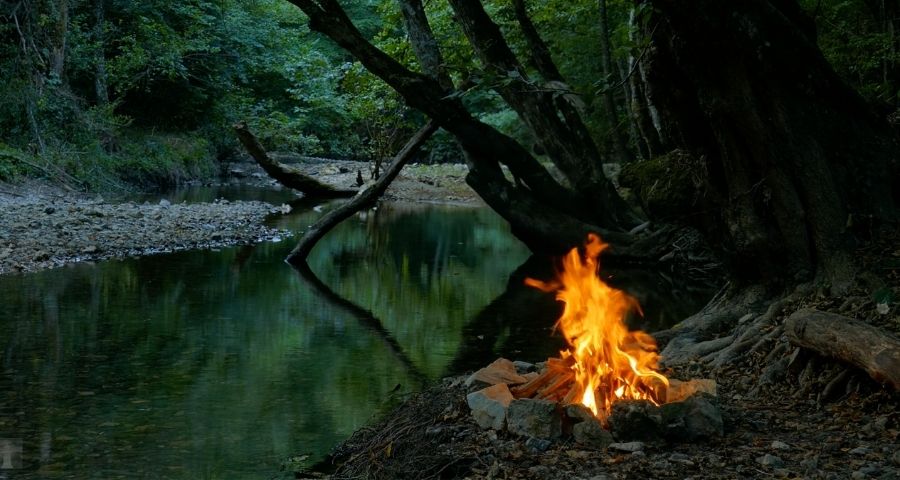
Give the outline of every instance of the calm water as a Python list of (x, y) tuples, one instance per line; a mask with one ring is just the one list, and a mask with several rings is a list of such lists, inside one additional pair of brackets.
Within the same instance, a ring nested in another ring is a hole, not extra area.
[[(487, 209), (392, 205), (343, 223), (315, 248), (309, 262), (319, 281), (299, 274), (281, 261), (292, 246), (290, 241), (211, 251), (198, 251), (73, 266), (27, 275), (0, 277), (0, 438), (22, 438), (25, 467), (10, 478), (290, 478), (288, 459), (309, 454), (309, 462), (323, 458), (331, 448), (391, 404), (390, 400), (454, 369), (476, 365), (495, 354), (526, 351), (524, 358), (536, 358), (557, 347), (546, 339), (553, 319), (534, 315), (552, 315), (553, 302), (514, 289), (504, 294), (507, 278), (527, 257), (527, 253), (509, 234), (505, 223)], [(278, 220), (281, 227), (303, 229), (321, 214), (309, 210)], [(522, 306), (543, 301), (544, 310)], [(682, 299), (679, 309), (696, 308)], [(334, 298), (328, 289), (356, 305)]]

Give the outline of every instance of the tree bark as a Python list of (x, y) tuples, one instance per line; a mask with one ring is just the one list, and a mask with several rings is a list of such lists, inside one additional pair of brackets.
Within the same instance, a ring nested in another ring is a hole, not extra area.
[(602, 73), (606, 84), (602, 95), (604, 108), (609, 124), (609, 133), (613, 146), (615, 158), (620, 164), (630, 163), (633, 159), (627, 148), (623, 132), (619, 127), (619, 116), (615, 98), (615, 93), (612, 87), (613, 79), (612, 57), (609, 34), (608, 10), (607, 0), (598, 0), (599, 20), (599, 38)]
[(315, 179), (304, 174), (297, 169), (280, 163), (272, 159), (249, 129), (245, 123), (241, 122), (233, 127), (240, 141), (248, 152), (266, 173), (283, 185), (301, 192), (308, 197), (321, 198), (341, 198), (354, 196), (357, 192), (353, 190), (346, 190), (338, 189), (320, 182)]
[(308, 229), (288, 256), (286, 262), (296, 266), (304, 263), (315, 244), (335, 226), (379, 198), (387, 189), (393, 180), (397, 177), (401, 170), (437, 129), (436, 123), (430, 121), (417, 132), (396, 155), (387, 169), (372, 185), (361, 191), (354, 197), (334, 210), (329, 212)]
[(821, 355), (837, 359), (864, 370), (877, 381), (888, 385), (900, 392), (900, 340), (866, 323), (839, 315), (810, 309), (803, 309), (792, 314), (785, 322), (785, 332), (791, 342), (795, 345), (809, 349)]
[(429, 23), (421, 0), (398, 0), (404, 20), (404, 25), (407, 31), (411, 45), (424, 73), (434, 79), (446, 90), (453, 90), (453, 83), (444, 65), (444, 60)]
[(654, 8), (653, 29), (646, 32), (652, 42), (646, 79), (659, 112), (665, 138), (704, 159), (712, 195), (723, 208), (713, 218), (709, 212), (695, 212), (707, 216), (706, 233), (731, 254), (733, 272), (743, 281), (792, 284), (815, 275), (839, 290), (849, 282), (853, 269), (846, 247), (846, 226), (849, 214), (895, 219), (896, 211), (890, 183), (890, 167), (896, 164), (897, 143), (886, 122), (873, 114), (861, 98), (838, 78), (815, 44), (814, 27), (794, 0), (743, 0), (731, 3), (714, 0), (645, 0)]
[(96, 101), (97, 105), (104, 106), (109, 103), (108, 87), (106, 66), (105, 49), (105, 0), (94, 0), (94, 28), (93, 30), (94, 40), (96, 44), (94, 81)]
[[(467, 153), (470, 169), (467, 181), (482, 198), (508, 221), (526, 244), (551, 253), (561, 253), (582, 242), (583, 236), (572, 242), (575, 231), (561, 232), (564, 227), (593, 227), (592, 219), (600, 217), (616, 219), (622, 212), (608, 212), (617, 207), (601, 203), (585, 203), (584, 199), (558, 184), (544, 167), (524, 148), (511, 138), (473, 117), (466, 109), (459, 98), (430, 77), (410, 71), (366, 40), (354, 26), (336, 0), (289, 0), (309, 17), (311, 29), (325, 34), (359, 60), (369, 71), (378, 76), (403, 96), (408, 105), (421, 111), (454, 136)], [(505, 179), (500, 167), (501, 161), (509, 167), (512, 174), (520, 179), (523, 184), (514, 186)], [(529, 207), (528, 212), (515, 209), (510, 206), (520, 201)], [(533, 222), (534, 218), (540, 218), (542, 222)]]
[(69, 22), (69, 0), (57, 0), (55, 5), (56, 9), (56, 19), (53, 38), (50, 55), (50, 74), (61, 80), (64, 74), (66, 52)]

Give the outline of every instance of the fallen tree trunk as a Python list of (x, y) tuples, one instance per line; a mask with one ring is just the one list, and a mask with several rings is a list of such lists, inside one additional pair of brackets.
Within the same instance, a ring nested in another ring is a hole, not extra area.
[(438, 129), (435, 121), (430, 121), (413, 136), (395, 156), (390, 166), (376, 182), (369, 187), (361, 191), (354, 197), (334, 210), (325, 215), (307, 230), (286, 259), (287, 262), (295, 266), (303, 264), (314, 246), (325, 234), (342, 221), (348, 218), (381, 196), (396, 177), (404, 166), (421, 146)]
[(876, 381), (889, 385), (900, 392), (900, 340), (866, 323), (839, 315), (811, 309), (802, 309), (791, 315), (785, 322), (785, 331), (790, 341), (795, 345), (809, 349), (824, 356), (835, 358), (865, 370)]
[(300, 191), (308, 197), (325, 198), (344, 198), (354, 196), (358, 191), (338, 189), (330, 185), (324, 184), (293, 167), (285, 165), (271, 158), (244, 122), (241, 122), (233, 126), (238, 138), (248, 152), (267, 174), (286, 187)]

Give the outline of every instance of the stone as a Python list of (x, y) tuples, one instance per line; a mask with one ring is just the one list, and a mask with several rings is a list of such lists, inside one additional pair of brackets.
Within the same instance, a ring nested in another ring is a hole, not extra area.
[(894, 465), (899, 466), (900, 466), (900, 449), (899, 449), (893, 453), (891, 457), (891, 461)]
[(84, 248), (82, 252), (86, 254), (95, 254), (100, 252), (100, 248), (96, 245), (91, 245), (85, 248)]
[(477, 388), (485, 386), (500, 384), (518, 384), (523, 383), (527, 380), (516, 372), (516, 368), (510, 360), (503, 358), (499, 358), (486, 367), (477, 371), (467, 379), (465, 385), (468, 387), (473, 387)]
[(535, 452), (542, 452), (546, 451), (550, 447), (552, 443), (550, 440), (537, 438), (533, 437), (530, 437), (526, 440), (525, 445), (526, 447)]
[(771, 443), (770, 448), (774, 449), (775, 450), (789, 450), (790, 446), (787, 444), (781, 441), (776, 440)]
[(613, 450), (631, 453), (639, 451), (643, 451), (645, 446), (643, 442), (634, 441), (632, 442), (623, 442), (613, 443), (609, 444), (608, 449)]
[(507, 412), (507, 427), (510, 432), (518, 435), (546, 439), (555, 439), (560, 437), (562, 433), (561, 416), (557, 409), (557, 404), (551, 401), (536, 399), (523, 398), (512, 401), (509, 405)]
[(867, 455), (870, 451), (870, 449), (864, 446), (860, 446), (850, 450), (848, 453), (855, 455)]
[(523, 375), (531, 372), (535, 372), (535, 365), (531, 363), (517, 360), (512, 362), (518, 374)]
[(674, 379), (669, 379), (669, 385), (666, 391), (666, 403), (669, 403), (682, 401), (697, 393), (705, 393), (713, 396), (717, 396), (716, 389), (716, 382), (711, 379), (693, 379), (689, 381), (682, 381)]
[(514, 399), (506, 384), (497, 384), (469, 394), (466, 397), (468, 405), (472, 411), (472, 415), (477, 424), (483, 428), (491, 428), (495, 430), (500, 430), (504, 428), (507, 410), (511, 403)]
[(169, 207), (171, 204), (172, 203), (165, 199), (161, 199), (158, 204), (161, 207)]
[(583, 446), (595, 449), (604, 449), (614, 441), (612, 434), (608, 430), (604, 429), (598, 420), (592, 418), (573, 425), (572, 431), (575, 441)]
[(766, 455), (761, 456), (756, 459), (756, 462), (763, 466), (775, 468), (779, 468), (784, 466), (784, 462), (780, 457), (769, 454), (764, 454)]
[(609, 421), (610, 427), (613, 435), (617, 441), (655, 440), (659, 438), (662, 432), (661, 427), (662, 419), (659, 408), (644, 400), (628, 400), (616, 402), (613, 406)]
[(686, 465), (690, 466), (695, 464), (694, 463), (689, 455), (682, 453), (672, 453), (668, 458), (669, 461)]
[(676, 442), (692, 442), (712, 439), (724, 436), (724, 422), (719, 409), (710, 399), (703, 394), (696, 394), (681, 402), (672, 403), (661, 405), (660, 410), (662, 418), (661, 423), (664, 437), (668, 440)]

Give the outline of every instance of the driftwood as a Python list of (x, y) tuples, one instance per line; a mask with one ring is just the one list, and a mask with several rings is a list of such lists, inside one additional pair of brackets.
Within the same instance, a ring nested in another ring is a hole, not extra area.
[(297, 168), (283, 164), (273, 159), (266, 151), (244, 122), (239, 122), (233, 126), (238, 138), (247, 151), (267, 174), (286, 187), (300, 191), (308, 197), (325, 198), (343, 198), (350, 197), (356, 194), (356, 190), (348, 190), (338, 189), (330, 185), (324, 184), (313, 178), (304, 174)]
[(891, 335), (863, 322), (839, 315), (810, 309), (802, 309), (793, 314), (785, 321), (785, 331), (791, 343), (811, 350), (824, 356), (835, 358), (865, 370), (876, 381), (889, 385), (900, 392), (900, 341)]
[(324, 216), (308, 229), (285, 261), (295, 266), (304, 263), (307, 257), (314, 246), (324, 235), (340, 222), (348, 218), (381, 196), (396, 177), (402, 168), (412, 157), (419, 148), (437, 129), (435, 122), (430, 121), (413, 136), (395, 156), (387, 170), (370, 187), (360, 191), (356, 196)]

